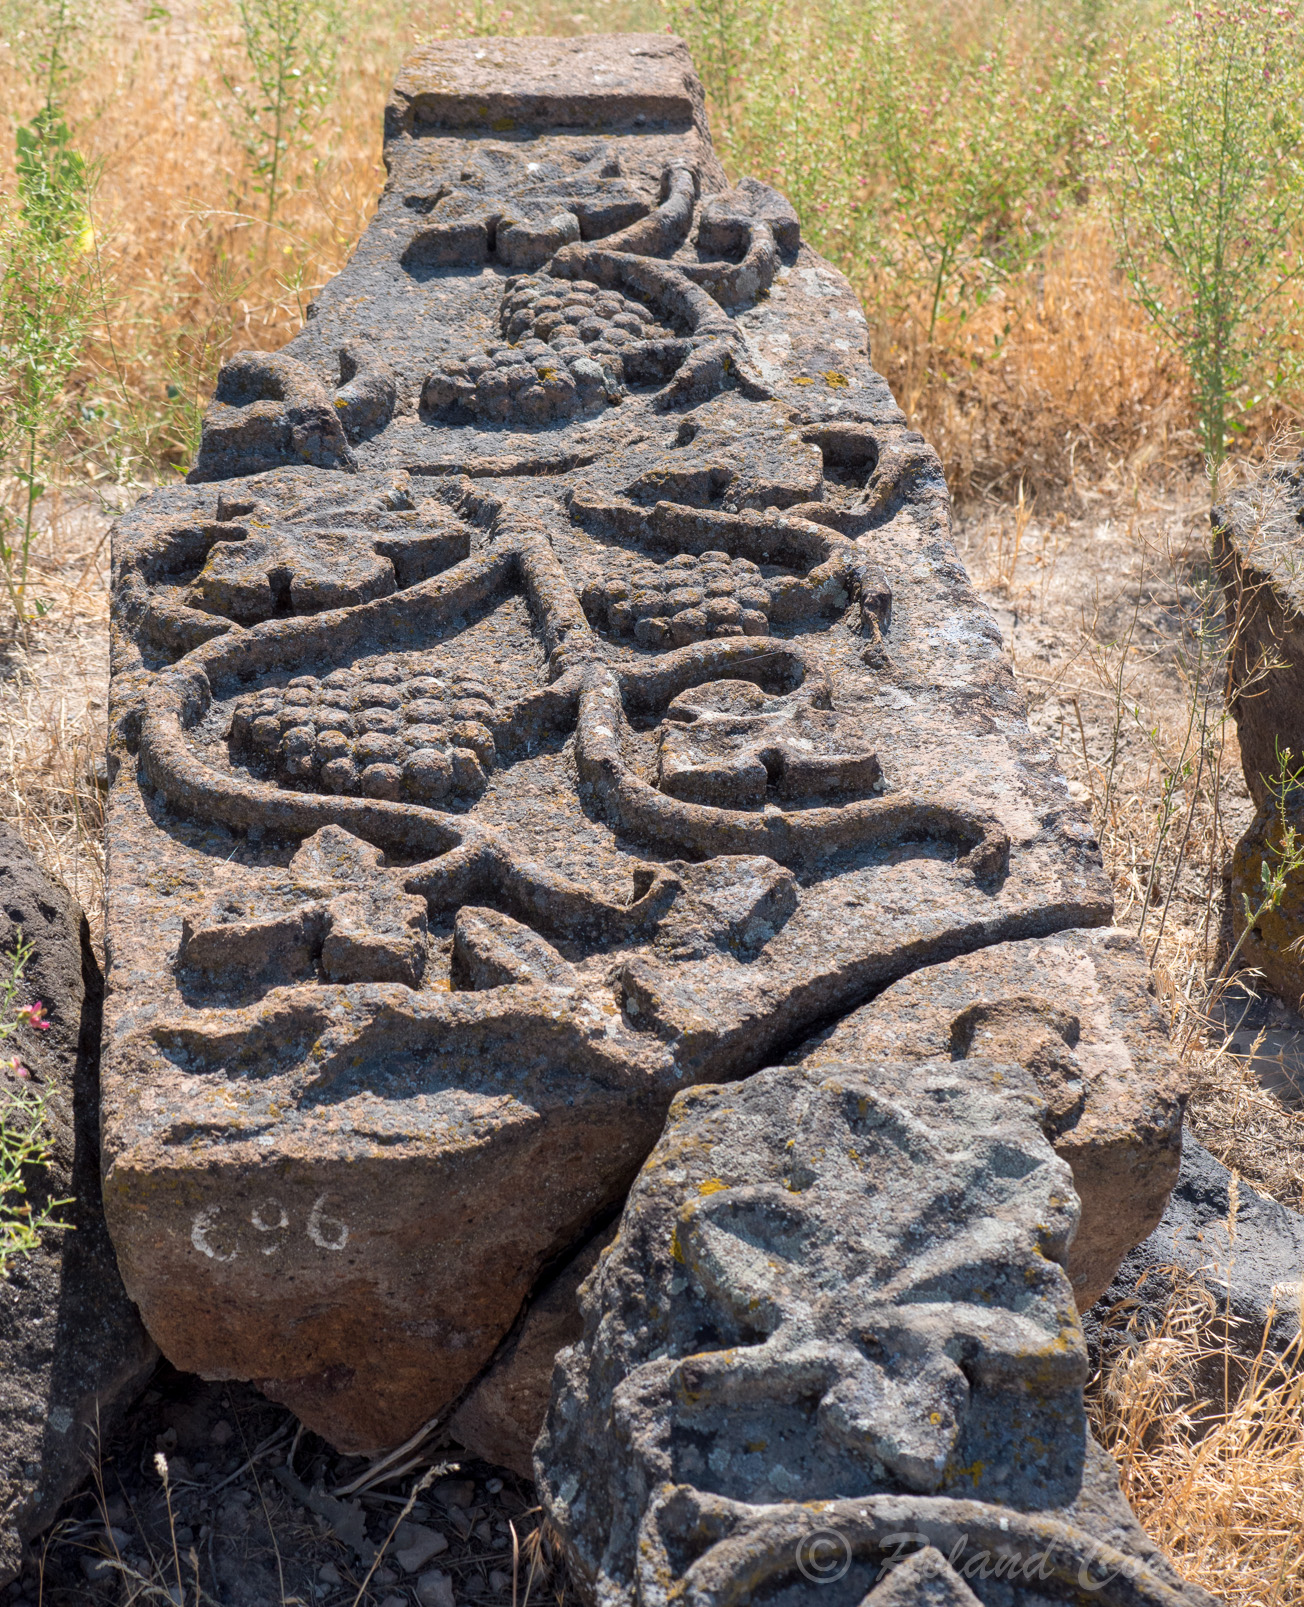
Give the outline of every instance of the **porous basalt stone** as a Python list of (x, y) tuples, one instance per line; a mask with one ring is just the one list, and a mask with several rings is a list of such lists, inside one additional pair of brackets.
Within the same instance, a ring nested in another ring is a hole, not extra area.
[(927, 966), (894, 984), (800, 1053), (809, 1068), (849, 1058), (1014, 1060), (1031, 1072), (1045, 1106), (1054, 1150), (1070, 1166), (1082, 1213), (1065, 1263), (1080, 1311), (1089, 1308), (1114, 1277), (1124, 1256), (1156, 1227), (1178, 1175), (1186, 1086), (1150, 988), (1146, 963), (1135, 939), (1116, 929), (1062, 931), (1046, 938), (991, 946), (938, 966)]
[(1304, 462), (1270, 467), (1212, 509), (1213, 548), (1223, 588), (1229, 644), (1229, 702), (1236, 724), (1245, 781), (1256, 807), (1256, 815), (1238, 843), (1233, 860), (1230, 906), (1235, 937), (1242, 938), (1241, 963), (1260, 971), (1270, 989), (1294, 1009), (1304, 1000), (1304, 962), (1295, 946), (1304, 936), (1304, 875), (1291, 875), (1283, 898), (1247, 931), (1246, 900), (1252, 912), (1263, 903), (1262, 872), (1281, 865), (1284, 830), (1304, 827), (1304, 804), (1293, 778), (1304, 765), (1304, 489)]
[(768, 1069), (736, 1085), (690, 1089), (674, 1100), (665, 1133), (630, 1194), (616, 1239), (581, 1290), (584, 1337), (559, 1355), (548, 1422), (534, 1458), (543, 1502), (563, 1538), (585, 1597), (609, 1607), (809, 1600), (811, 1587), (843, 1607), (859, 1602), (903, 1554), (926, 1551), (882, 1595), (910, 1603), (975, 1595), (983, 1602), (1078, 1600), (1085, 1589), (1109, 1603), (1209, 1603), (1203, 1591), (1183, 1586), (1129, 1514), (1111, 1464), (1091, 1441), (1081, 1399), (1088, 1361), (1065, 1264), (1079, 1212), (1069, 1170), (1047, 1141), (1059, 1123), (1027, 1068), (982, 1057), (883, 1061), (830, 1047), (818, 1063)]
[(1211, 1403), (1216, 1414), (1229, 1391), (1234, 1395), (1250, 1370), (1273, 1354), (1289, 1356), (1293, 1369), (1304, 1359), (1304, 1216), (1265, 1196), (1234, 1175), (1188, 1133), (1184, 1137), (1180, 1174), (1162, 1218), (1149, 1237), (1127, 1255), (1107, 1291), (1088, 1315), (1087, 1330), (1107, 1365), (1161, 1330), (1171, 1297), (1189, 1298), (1193, 1288), (1204, 1292), (1198, 1374), (1188, 1385), (1189, 1398)]
[[(1089, 825), (1029, 729), (998, 630), (970, 588), (950, 537), (950, 505), (938, 457), (912, 432), (869, 361), (863, 315), (847, 282), (802, 241), (783, 198), (758, 183), (731, 187), (711, 152), (699, 89), (683, 43), (664, 35), (557, 41), (448, 41), (405, 64), (387, 122), (388, 179), (374, 221), (275, 367), (287, 400), (266, 395), (235, 365), (192, 482), (141, 500), (115, 527), (105, 1136), (106, 1201), (125, 1276), (155, 1335), (176, 1365), (211, 1377), (252, 1377), (342, 1449), (376, 1450), (450, 1409), (476, 1384), (546, 1272), (611, 1219), (684, 1086), (746, 1075), (920, 965), (995, 944), (1108, 922), (1113, 907)], [(455, 411), (430, 380), (476, 349), (497, 374), (522, 366), (550, 313), (581, 300), (578, 343), (621, 365), (620, 390), (573, 413)], [(305, 462), (277, 436), (309, 376), (342, 422), (334, 460)], [(655, 360), (632, 362), (623, 318), (654, 327)], [(487, 349), (517, 337), (522, 363), (500, 368)], [(622, 613), (623, 589), (665, 601)]]
[(31, 1075), (20, 1079), (8, 1064), (0, 1068), (0, 1100), (21, 1089), (38, 1089), (47, 1095), (47, 1134), (54, 1145), (48, 1165), (29, 1176), (26, 1202), (38, 1210), (49, 1201), (67, 1200), (55, 1214), (69, 1229), (50, 1229), (32, 1254), (14, 1257), (0, 1286), (0, 1588), (19, 1571), (27, 1544), (51, 1523), (63, 1501), (86, 1481), (100, 1445), (152, 1371), (159, 1357), (123, 1287), (105, 1224), (100, 1196), (98, 1071), (102, 982), (81, 909), (36, 864), (27, 848), (8, 828), (0, 827), (0, 959), (8, 970), (20, 936), (33, 947), (14, 1002), (42, 1001), (51, 1026), (42, 1034), (26, 1028), (6, 1042), (5, 1062), (17, 1058)]
[(583, 1327), (578, 1304), (578, 1290), (615, 1232), (610, 1229), (596, 1236), (533, 1298), (486, 1371), (449, 1420), (449, 1432), (475, 1456), (494, 1465), (509, 1467), (526, 1479), (534, 1479), (533, 1450), (546, 1418), (556, 1357), (563, 1348), (581, 1338)]
[[(1279, 873), (1284, 863), (1288, 833), (1294, 833), (1296, 846), (1304, 841), (1304, 795), (1296, 788), (1284, 803), (1269, 801), (1259, 809), (1233, 850), (1228, 901), (1234, 935), (1241, 943), (1238, 964), (1260, 973), (1269, 990), (1294, 1010), (1304, 1009), (1304, 893), (1304, 875), (1298, 870), (1288, 874), (1275, 906), (1265, 900), (1265, 876)], [(1247, 910), (1257, 916), (1249, 930)]]
[(1272, 802), (1271, 781), (1279, 773), (1278, 748), (1291, 748), (1298, 764), (1304, 754), (1304, 528), (1304, 458), (1299, 464), (1271, 466), (1249, 483), (1224, 497), (1211, 511), (1214, 551), (1222, 582), (1231, 648), (1229, 671), (1230, 705), (1235, 718), (1246, 784), (1257, 808)]

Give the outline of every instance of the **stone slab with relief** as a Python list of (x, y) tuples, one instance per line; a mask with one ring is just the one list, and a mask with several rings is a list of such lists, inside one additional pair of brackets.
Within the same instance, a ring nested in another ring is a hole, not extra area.
[(345, 1451), (388, 1448), (469, 1394), (546, 1278), (618, 1210), (683, 1087), (748, 1076), (909, 973), (979, 949), (1109, 923), (1113, 906), (1091, 830), (1025, 715), (996, 626), (956, 559), (944, 475), (869, 363), (864, 318), (845, 279), (809, 247), (785, 198), (751, 179), (730, 187), (710, 144), (700, 87), (682, 42), (653, 36), (449, 42), (421, 49), (404, 64), (385, 119), (388, 179), (370, 228), (289, 346), (225, 363), (188, 484), (149, 495), (116, 526), (104, 1144), (106, 1205), (127, 1286), (169, 1359), (206, 1376), (251, 1378)]

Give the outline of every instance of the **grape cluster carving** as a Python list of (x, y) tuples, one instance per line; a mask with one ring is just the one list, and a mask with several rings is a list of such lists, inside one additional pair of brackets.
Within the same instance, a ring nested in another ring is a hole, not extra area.
[(488, 344), (482, 352), (446, 358), (425, 380), (422, 406), (438, 415), (537, 424), (568, 418), (622, 398), (626, 376), (620, 354), (631, 346), (671, 336), (640, 303), (586, 281), (555, 280), (544, 274), (509, 278), (499, 318), (504, 340)]
[(757, 564), (714, 550), (699, 555), (680, 554), (663, 564), (640, 567), (629, 577), (608, 577), (587, 587), (582, 600), (590, 620), (615, 635), (631, 636), (639, 645), (650, 648), (677, 647), (712, 638), (768, 635), (772, 592)]
[(267, 688), (238, 702), (231, 725), (232, 747), (273, 768), (280, 781), (340, 794), (436, 802), (452, 794), (479, 796), (494, 766), (495, 743), (487, 722), (495, 700), (482, 681), (472, 673), (438, 665), (411, 676), (395, 666), (374, 665), (364, 672), (339, 669), (320, 679), (308, 674), (294, 678), (285, 687)]

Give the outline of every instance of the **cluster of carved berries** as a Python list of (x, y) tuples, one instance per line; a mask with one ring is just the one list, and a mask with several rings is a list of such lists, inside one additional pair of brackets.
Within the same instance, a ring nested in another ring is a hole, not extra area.
[(631, 635), (642, 647), (676, 647), (711, 638), (768, 635), (771, 594), (762, 573), (753, 562), (711, 550), (699, 556), (680, 554), (662, 565), (639, 568), (630, 578), (610, 577), (587, 587), (582, 600), (592, 623), (617, 635)]
[(452, 418), (466, 416), (500, 422), (538, 424), (568, 418), (622, 396), (621, 376), (613, 364), (605, 367), (581, 349), (576, 353), (558, 354), (542, 341), (528, 340), (519, 345), (490, 344), (483, 353), (446, 359), (427, 377), (422, 394), (423, 407), (441, 416)]
[(672, 332), (657, 323), (642, 304), (586, 281), (567, 281), (540, 274), (509, 278), (499, 320), (506, 341), (487, 345), (483, 352), (446, 358), (425, 380), (422, 405), (437, 416), (535, 424), (568, 418), (623, 397), (625, 374), (620, 353), (633, 345), (670, 338)]
[(337, 670), (322, 679), (306, 675), (292, 679), (286, 687), (266, 689), (238, 702), (231, 726), (231, 743), (271, 765), (282, 782), (344, 794), (435, 803), (449, 794), (478, 796), (494, 766), (495, 742), (485, 721), (492, 715), (493, 697), (477, 676), (439, 664), (414, 677), (383, 663), (365, 671)]
[(656, 323), (651, 313), (641, 304), (586, 280), (570, 281), (542, 274), (510, 278), (501, 312), (501, 329), (509, 341), (522, 341), (527, 337), (546, 342), (558, 353), (616, 355), (632, 342), (669, 337), (672, 332)]

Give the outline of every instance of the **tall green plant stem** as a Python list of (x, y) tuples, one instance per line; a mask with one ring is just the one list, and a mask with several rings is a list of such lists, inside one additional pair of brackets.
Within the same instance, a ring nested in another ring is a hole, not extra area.
[(266, 253), (282, 202), (289, 152), (309, 142), (334, 88), (339, 16), (336, 0), (236, 0), (246, 72), (242, 75), (226, 74), (223, 81), (231, 97), (226, 106), (227, 120), (245, 152), (255, 179), (255, 189), (263, 193), (263, 249)]
[(1304, 63), (1297, 17), (1291, 8), (1271, 9), (1241, 2), (1224, 9), (1188, 7), (1169, 23), (1157, 52), (1150, 40), (1118, 59), (1110, 79), (1102, 137), (1103, 177), (1121, 261), (1138, 301), (1188, 366), (1202, 444), (1215, 472), (1223, 461), (1238, 415), (1237, 393), (1262, 363), (1264, 347), (1287, 348), (1270, 330), (1282, 290), (1303, 272), (1297, 233), (1304, 220), (1304, 124), (1300, 116)]

